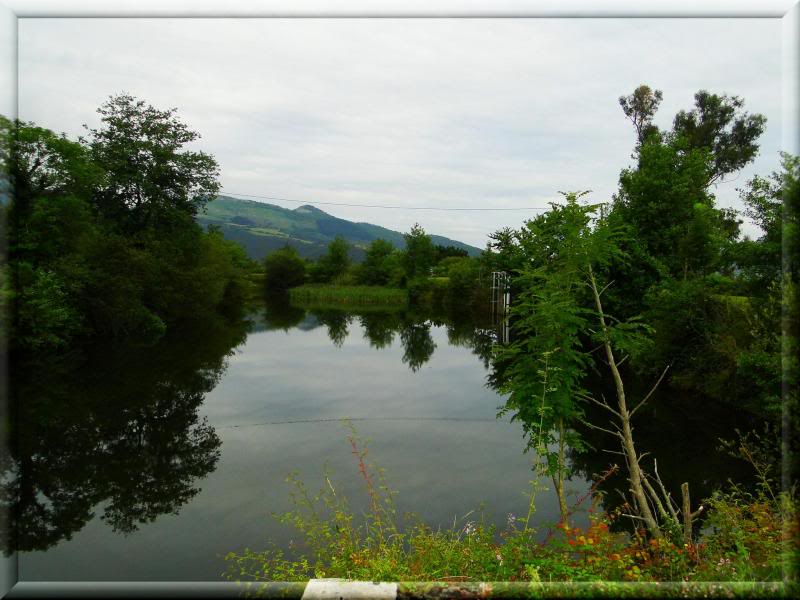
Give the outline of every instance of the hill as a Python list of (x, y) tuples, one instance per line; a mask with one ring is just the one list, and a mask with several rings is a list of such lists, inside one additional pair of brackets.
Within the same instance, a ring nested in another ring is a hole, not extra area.
[[(271, 252), (288, 244), (296, 249), (302, 257), (317, 258), (326, 252), (327, 246), (337, 235), (341, 235), (352, 245), (351, 258), (357, 261), (363, 260), (366, 248), (373, 240), (381, 238), (390, 242), (398, 248), (404, 248), (405, 242), (402, 233), (368, 223), (356, 222), (338, 218), (310, 205), (304, 205), (294, 209), (288, 209), (266, 203), (221, 196), (208, 204), (206, 213), (198, 215), (198, 221), (205, 226), (213, 225), (219, 227), (226, 238), (240, 243), (252, 259), (259, 260)], [(453, 246), (465, 250), (472, 256), (478, 255), (481, 249), (439, 235), (430, 235), (434, 244), (445, 246)]]

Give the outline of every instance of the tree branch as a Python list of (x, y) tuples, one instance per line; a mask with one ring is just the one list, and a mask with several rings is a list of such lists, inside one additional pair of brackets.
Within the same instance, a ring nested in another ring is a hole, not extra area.
[(614, 279), (607, 284), (599, 291), (598, 295), (602, 295), (606, 289), (607, 289), (614, 283)]
[(642, 517), (639, 517), (639, 516), (622, 513), (620, 513), (621, 515), (622, 516), (638, 520), (645, 521), (647, 520)]
[(606, 449), (602, 449), (600, 450), (609, 453), (611, 453), (619, 455), (625, 456), (627, 455), (623, 452)]
[(634, 407), (630, 413), (631, 418), (641, 406), (650, 398), (657, 388), (665, 376), (667, 372), (671, 365), (667, 365), (662, 373), (654, 385), (641, 402)]
[(677, 512), (673, 506), (673, 501), (670, 494), (666, 489), (658, 473), (657, 468), (657, 461), (658, 460), (654, 459), (654, 467), (655, 479), (659, 486), (662, 492), (667, 501), (667, 507), (676, 523), (679, 523), (679, 518)]
[(581, 422), (585, 425), (593, 429), (596, 429), (604, 432), (616, 437), (623, 439), (621, 433), (617, 431), (617, 432), (612, 431), (595, 425), (585, 420), (581, 419)]
[(616, 416), (621, 419), (621, 416), (619, 412), (609, 406), (605, 401), (601, 402), (592, 397), (587, 395), (586, 398), (592, 402), (604, 408), (609, 411)]

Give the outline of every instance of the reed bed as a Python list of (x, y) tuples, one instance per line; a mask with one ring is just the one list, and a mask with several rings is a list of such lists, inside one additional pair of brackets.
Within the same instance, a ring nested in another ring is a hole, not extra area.
[(371, 305), (404, 306), (408, 305), (408, 294), (405, 289), (391, 288), (375, 286), (344, 286), (322, 285), (303, 285), (289, 290), (291, 303), (304, 304), (349, 305)]

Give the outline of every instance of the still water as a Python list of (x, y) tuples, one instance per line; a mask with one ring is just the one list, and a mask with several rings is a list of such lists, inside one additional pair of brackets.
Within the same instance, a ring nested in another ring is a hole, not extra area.
[[(287, 474), (294, 471), (314, 490), (323, 483), (322, 470), (326, 465), (337, 488), (346, 494), (355, 508), (366, 506), (365, 493), (342, 419), (349, 419), (361, 438), (370, 438), (368, 457), (386, 470), (388, 485), (397, 491), (397, 513), (414, 512), (433, 526), (478, 519), (481, 502), (486, 504), (484, 518), (504, 529), (509, 514), (525, 515), (532, 471), (520, 424), (496, 415), (504, 399), (486, 384), (494, 332), (471, 321), (438, 320), (405, 312), (356, 314), (279, 306), (261, 310), (240, 326), (204, 322), (152, 347), (94, 347), (48, 364), (23, 366), (16, 387), (19, 441), (14, 462), (4, 465), (6, 488), (3, 503), (15, 510), (20, 580), (220, 581), (227, 552), (264, 548), (270, 540), (285, 548), (293, 534), (269, 515), (290, 509)], [(537, 523), (553, 523), (559, 516), (553, 492), (537, 495)], [(576, 475), (566, 486), (574, 498), (589, 489), (585, 478)]]

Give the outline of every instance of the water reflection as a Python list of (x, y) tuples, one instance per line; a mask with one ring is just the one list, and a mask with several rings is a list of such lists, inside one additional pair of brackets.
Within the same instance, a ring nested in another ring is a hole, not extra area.
[(11, 416), (15, 434), (10, 456), (3, 461), (0, 506), (11, 515), (11, 529), (2, 541), (3, 552), (42, 550), (74, 535), (100, 510), (102, 519), (115, 531), (126, 534), (164, 514), (174, 514), (199, 491), (198, 481), (213, 471), (220, 456), (221, 441), (216, 432), (197, 412), (206, 394), (216, 386), (226, 368), (226, 357), (246, 338), (246, 324), (204, 321), (201, 326), (184, 329), (153, 347), (100, 345), (73, 351), (67, 356), (33, 359), (13, 365)]
[(398, 336), (403, 349), (402, 361), (414, 373), (430, 361), (437, 347), (431, 334), (431, 327), (446, 327), (449, 345), (470, 348), (488, 368), (498, 336), (497, 328), (491, 325), (487, 315), (477, 315), (467, 311), (449, 311), (445, 313), (421, 309), (395, 309), (383, 307), (356, 307), (345, 310), (323, 306), (299, 306), (290, 304), (287, 296), (275, 296), (267, 298), (260, 320), (254, 327), (254, 331), (282, 329), (287, 332), (294, 327), (306, 330), (321, 326), (326, 327), (328, 336), (334, 346), (340, 349), (350, 334), (350, 326), (354, 323), (359, 324), (372, 349), (384, 349), (390, 347)]
[[(288, 552), (293, 533), (275, 524), (268, 514), (289, 509), (288, 489), (282, 482), (287, 472), (298, 471), (311, 486), (326, 463), (357, 511), (368, 500), (339, 419), (351, 418), (362, 436), (374, 440), (370, 455), (391, 474), (389, 481), (400, 493), (397, 510), (418, 512), (431, 526), (446, 526), (486, 501), (486, 521), (503, 527), (509, 512), (520, 514), (527, 506), (524, 494), (532, 475), (530, 458), (524, 455), (520, 427), (495, 416), (502, 398), (485, 386), (486, 369), (496, 340), (491, 325), (468, 313), (435, 314), (422, 311), (361, 309), (347, 312), (326, 307), (297, 307), (278, 300), (255, 310), (245, 344), (229, 359), (225, 357), (245, 336), (242, 329), (212, 332), (206, 324), (173, 341), (149, 349), (94, 349), (35, 380), (45, 367), (32, 365), (19, 380), (17, 395), (40, 399), (23, 411), (28, 433), (5, 474), (15, 473), (26, 454), (34, 458), (26, 480), (33, 490), (25, 503), (13, 486), (4, 502), (18, 504), (20, 546), (31, 551), (20, 555), (20, 579), (33, 581), (56, 580), (199, 581), (219, 578), (225, 553), (272, 543)], [(555, 523), (558, 509), (554, 499), (543, 493), (537, 500), (537, 520)], [(578, 477), (571, 488), (584, 494), (586, 484)], [(139, 527), (134, 536), (118, 534)]]

